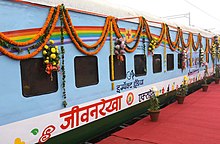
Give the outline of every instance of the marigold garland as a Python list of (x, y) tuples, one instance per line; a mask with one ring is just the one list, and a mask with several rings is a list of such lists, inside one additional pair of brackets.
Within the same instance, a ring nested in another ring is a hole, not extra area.
[(99, 45), (103, 40), (106, 35), (107, 32), (108, 34), (108, 26), (110, 21), (112, 17), (110, 16), (107, 17), (105, 23), (102, 33), (100, 37), (97, 42), (91, 45), (89, 45), (83, 42), (80, 37), (79, 37), (75, 28), (73, 24), (72, 23), (71, 18), (68, 12), (69, 11), (64, 9), (64, 11), (63, 16), (66, 17), (67, 21), (69, 24), (69, 26), (72, 32), (72, 35), (74, 35), (75, 39), (84, 47), (88, 49), (93, 49)]
[(170, 31), (168, 25), (166, 25), (166, 34), (168, 43), (171, 50), (174, 51), (176, 50), (179, 43), (179, 39), (180, 35), (181, 31), (180, 33), (180, 29), (178, 26), (177, 30), (176, 37), (174, 42), (172, 42), (170, 34)]
[(48, 23), (49, 24), (53, 14), (54, 10), (53, 6), (50, 10), (47, 18), (46, 21), (41, 29), (36, 35), (36, 36), (29, 40), (25, 42), (17, 42), (11, 39), (2, 33), (0, 31), (0, 38), (9, 43), (16, 46), (26, 46), (31, 44), (35, 42), (40, 37), (44, 34), (47, 27), (48, 27)]
[(146, 30), (146, 34), (149, 41), (151, 41), (153, 38), (151, 34), (149, 24), (148, 26), (147, 20), (144, 19), (144, 26)]
[(133, 41), (137, 39), (137, 37), (139, 37), (140, 33), (142, 33), (143, 26), (142, 28), (143, 22), (143, 17), (139, 17), (139, 21), (138, 28), (134, 37), (130, 39), (126, 40), (127, 45), (128, 44), (133, 42)]
[(119, 30), (119, 28), (116, 21), (116, 18), (112, 18), (112, 23), (113, 29), (115, 33), (116, 37), (120, 38), (121, 36), (122, 38), (122, 35)]
[(29, 52), (33, 49), (35, 49), (42, 45), (42, 44), (45, 40), (45, 38), (48, 34), (51, 28), (51, 23), (53, 23), (56, 12), (56, 9), (55, 9), (53, 14), (52, 15), (50, 22), (48, 25), (48, 26), (45, 31), (45, 34), (40, 37), (37, 43), (32, 45), (33, 46), (28, 47), (28, 52), (29, 54), (32, 52)]
[(65, 9), (64, 8), (63, 16), (64, 24), (68, 34), (69, 34), (70, 37), (72, 41), (75, 45), (77, 49), (81, 51), (83, 53), (87, 55), (94, 55), (98, 53), (104, 45), (105, 42), (107, 38), (109, 29), (110, 27), (109, 22), (107, 25), (107, 31), (101, 43), (100, 43), (98, 48), (96, 48), (96, 50), (92, 52), (89, 52), (83, 49), (76, 39), (72, 33), (66, 17), (65, 16), (64, 11), (65, 13)]
[(205, 49), (206, 55), (206, 62), (209, 62), (209, 51), (210, 47), (209, 42), (209, 38), (206, 38), (206, 51)]
[(2, 47), (0, 45), (0, 52), (1, 52), (5, 55), (13, 59), (20, 60), (22, 60), (34, 57), (36, 55), (40, 52), (49, 39), (55, 27), (59, 16), (59, 12), (60, 6), (58, 6), (57, 9), (55, 17), (50, 30), (43, 43), (33, 52), (29, 54), (20, 56), (14, 54), (8, 51)]
[[(167, 67), (166, 69), (167, 65), (167, 54), (166, 45), (167, 37), (166, 39), (166, 34), (164, 34), (164, 53), (163, 51), (164, 57), (164, 72), (168, 71), (167, 70)], [(165, 32), (163, 33), (166, 33), (166, 29), (165, 27)], [(165, 26), (166, 26), (166, 25), (165, 24)]]
[(134, 52), (137, 48), (140, 41), (140, 35), (138, 35), (138, 37), (133, 47), (131, 48), (126, 44), (125, 50), (130, 53)]
[(188, 36), (188, 40), (187, 45), (184, 41), (183, 34), (183, 32), (180, 28), (180, 38), (182, 46), (182, 47), (187, 48), (188, 48), (191, 42), (192, 33), (189, 33)]
[(193, 66), (192, 55), (193, 50), (192, 46), (192, 42), (190, 46), (189, 45), (190, 53), (190, 63), (189, 64), (191, 68)]
[(161, 44), (164, 37), (165, 31), (165, 24), (163, 23), (161, 23), (161, 30), (159, 38), (157, 40), (156, 48), (158, 48)]
[[(164, 38), (165, 28), (165, 24), (163, 23), (161, 23), (161, 31), (158, 39), (157, 40), (157, 44), (156, 42), (155, 48), (158, 48), (162, 42), (163, 38)], [(146, 20), (144, 18), (144, 20), (143, 24), (144, 22), (144, 26), (146, 30), (146, 34), (148, 38), (149, 41), (152, 41), (153, 37), (150, 31), (149, 25), (148, 24)]]
[[(57, 9), (54, 20), (53, 19), (51, 29), (47, 29), (50, 24), (55, 8), (52, 7), (50, 10), (46, 20), (43, 26), (36, 36), (30, 40), (23, 42), (17, 42), (9, 38), (2, 33), (0, 33), (0, 39), (2, 39), (5, 44), (9, 43), (9, 44), (17, 46), (25, 46), (29, 45), (33, 43), (38, 39), (45, 36), (45, 39), (42, 39), (39, 43), (32, 46), (27, 49), (29, 50), (38, 47), (35, 51), (29, 54), (21, 56), (16, 55), (3, 48), (4, 45), (0, 46), (0, 52), (12, 58), (17, 60), (26, 59), (30, 58), (38, 54), (49, 39), (56, 25), (59, 15), (63, 17), (62, 19), (65, 27), (72, 41), (75, 45), (77, 49), (78, 49), (83, 53), (87, 55), (94, 55), (98, 53), (104, 45), (105, 42), (108, 36), (109, 31), (110, 27), (110, 20), (112, 23), (115, 34), (118, 38), (122, 37), (120, 30), (118, 26), (116, 18), (110, 16), (106, 17), (106, 20), (103, 29), (102, 33), (98, 41), (91, 45), (86, 44), (82, 40), (78, 35), (76, 30), (72, 23), (71, 18), (67, 10), (62, 5), (62, 9), (60, 12), (60, 6), (57, 6)], [(165, 24), (161, 22), (161, 31), (156, 43), (155, 48), (159, 47), (163, 39), (165, 34), (167, 35), (167, 40), (171, 50), (175, 51), (180, 39), (182, 46), (182, 48), (186, 48), (187, 52), (190, 46), (190, 44), (195, 52), (201, 44), (201, 39), (202, 39), (200, 34), (197, 35), (197, 42), (195, 45), (193, 35), (190, 31), (188, 37), (188, 42), (184, 43), (183, 32), (179, 27), (177, 30), (176, 38), (174, 42), (172, 42), (170, 36), (169, 27)], [(124, 49), (128, 52), (134, 52), (139, 44), (141, 35), (144, 29), (144, 33), (145, 33), (149, 41), (153, 40), (153, 37), (150, 31), (150, 27), (144, 17), (139, 17), (139, 22), (138, 27), (136, 33), (132, 39), (126, 40), (126, 48)], [(136, 40), (134, 46), (130, 48), (127, 44), (131, 43)], [(19, 48), (15, 47), (11, 47), (9, 48), (14, 49), (19, 52)], [(209, 48), (208, 44), (206, 39), (206, 49)], [(94, 51), (87, 51), (87, 49), (91, 49)], [(48, 36), (43, 34), (48, 32)], [(206, 54), (207, 56), (207, 49)]]
[(14, 52), (14, 51), (18, 52), (18, 54), (21, 52), (23, 52), (23, 49), (20, 48), (15, 46), (12, 46), (8, 43), (3, 40), (0, 39), (0, 45), (8, 49), (9, 49)]
[(199, 47), (200, 44), (201, 46), (201, 36), (200, 32), (197, 36), (197, 42), (195, 46), (195, 44), (193, 34), (191, 38), (192, 38), (192, 46), (194, 51), (197, 51)]
[[(137, 39), (133, 47), (131, 49), (126, 43), (126, 47), (125, 50), (130, 53), (135, 51), (140, 41), (140, 36), (142, 32), (143, 26), (142, 22), (143, 22), (142, 18), (141, 17), (140, 22), (138, 28), (139, 29), (135, 36), (136, 38), (137, 36), (136, 40)], [(113, 17), (112, 22), (114, 31), (116, 35), (116, 37), (120, 38), (121, 37), (122, 37), (120, 30), (120, 29), (117, 24), (116, 21), (115, 17), (114, 19)], [(133, 41), (129, 41), (129, 43), (133, 42), (135, 40), (133, 39), (132, 39)], [(127, 41), (126, 42), (127, 44)]]

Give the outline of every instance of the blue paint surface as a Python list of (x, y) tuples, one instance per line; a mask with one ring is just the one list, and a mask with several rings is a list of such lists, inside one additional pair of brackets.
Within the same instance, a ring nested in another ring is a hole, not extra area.
[[(22, 95), (21, 77), (20, 66), (20, 61), (13, 60), (1, 54), (0, 59), (0, 126), (6, 124), (29, 118), (62, 109), (63, 108), (62, 103), (62, 75), (58, 74), (58, 91), (54, 93), (27, 98)], [(67, 102), (69, 107), (105, 97), (110, 95), (117, 94), (116, 90), (111, 90), (110, 70), (109, 66), (110, 46), (109, 40), (107, 40), (101, 51), (96, 55), (98, 58), (99, 84), (80, 88), (77, 88), (75, 84), (74, 61), (74, 57), (79, 56), (85, 56), (76, 49), (73, 43), (64, 44), (66, 52), (65, 57)], [(0, 1), (0, 32), (42, 27), (48, 14), (49, 9), (5, 1)], [(188, 74), (188, 69), (185, 70), (177, 69), (177, 63), (178, 53), (170, 50), (168, 45), (166, 45), (167, 49), (167, 54), (174, 54), (174, 70), (170, 71), (164, 72), (163, 52), (164, 44), (161, 44), (161, 46), (155, 50), (155, 54), (161, 54), (162, 58), (162, 72), (154, 74), (153, 71), (152, 56), (147, 55), (147, 72), (146, 76), (135, 77), (135, 79), (142, 79), (144, 82), (143, 86), (169, 79)], [(73, 12), (70, 12), (71, 17), (74, 25), (79, 26), (103, 26), (106, 18)], [(134, 70), (134, 56), (138, 54), (143, 54), (142, 43), (140, 41), (139, 48), (134, 53), (126, 53), (126, 72)], [(118, 21), (119, 27), (125, 28), (137, 29), (137, 24), (123, 21)], [(158, 35), (162, 29), (151, 26), (151, 32)], [(132, 80), (124, 79), (115, 81), (114, 80), (115, 86), (123, 83), (124, 82), (130, 82)], [(171, 31), (172, 35), (170, 39), (174, 40), (176, 33)], [(212, 67), (211, 59), (208, 67)], [(205, 41), (203, 37), (203, 46), (205, 46)], [(41, 53), (35, 57), (42, 57)], [(188, 37), (185, 33), (183, 37)], [(203, 71), (203, 68), (199, 69)], [(133, 42), (130, 46), (134, 44)], [(148, 46), (147, 42), (146, 46)]]

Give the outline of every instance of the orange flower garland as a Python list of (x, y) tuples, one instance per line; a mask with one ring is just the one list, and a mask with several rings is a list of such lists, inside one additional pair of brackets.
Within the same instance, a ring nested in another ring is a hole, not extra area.
[(140, 28), (140, 30), (138, 34), (136, 43), (134, 44), (133, 48), (128, 48), (128, 46), (125, 47), (125, 50), (130, 53), (135, 51), (137, 48), (140, 41), (141, 34), (143, 29), (143, 24), (142, 23), (138, 24), (141, 25)]
[(63, 17), (67, 17), (67, 21), (70, 25), (73, 31), (75, 38), (79, 43), (80, 41), (80, 44), (84, 47), (88, 49), (92, 49), (98, 46), (103, 40), (103, 39), (106, 35), (107, 32), (108, 34), (108, 28), (107, 30), (110, 21), (112, 17), (110, 16), (107, 17), (105, 23), (103, 30), (103, 31), (100, 37), (96, 43), (91, 45), (88, 45), (82, 41), (80, 37), (79, 37), (75, 28), (72, 23), (71, 18), (68, 12), (69, 11), (64, 9)]
[(146, 34), (148, 38), (148, 39), (150, 42), (153, 38), (150, 32), (150, 28), (146, 20), (144, 20), (144, 25), (146, 30)]
[(188, 41), (187, 44), (185, 44), (183, 36), (183, 32), (180, 28), (180, 38), (182, 46), (182, 47), (186, 48), (189, 47), (191, 41), (192, 33), (189, 33), (188, 37)]
[[(143, 21), (141, 17), (138, 29), (136, 35), (138, 36), (135, 36), (137, 40), (133, 47), (134, 48), (130, 48), (126, 47), (125, 50), (130, 53), (135, 51), (140, 41), (140, 36), (142, 32), (143, 28)], [(116, 37), (121, 38), (119, 37), (123, 37), (122, 36), (120, 32), (120, 30), (116, 22), (116, 19), (114, 18), (113, 17), (112, 22), (113, 28), (116, 35)], [(134, 39), (132, 39), (133, 41), (129, 41), (129, 42), (133, 42), (134, 41)]]
[(135, 44), (132, 49), (130, 49), (126, 47), (125, 50), (130, 53), (134, 52), (137, 48), (140, 41), (140, 35), (139, 35)]
[[(163, 23), (161, 23), (161, 30), (160, 35), (157, 41), (157, 43), (155, 47), (155, 48), (159, 47), (164, 37), (165, 31), (165, 26), (167, 26)], [(152, 36), (151, 35), (151, 37), (152, 37)]]
[[(38, 54), (42, 49), (49, 39), (56, 25), (59, 15), (59, 13), (62, 12), (64, 25), (72, 41), (75, 45), (78, 50), (87, 55), (95, 55), (101, 50), (105, 43), (110, 29), (110, 23), (112, 23), (112, 26), (115, 34), (118, 38), (122, 37), (122, 35), (118, 26), (116, 19), (111, 16), (106, 17), (105, 24), (103, 27), (103, 30), (101, 35), (97, 42), (91, 45), (84, 43), (77, 33), (76, 29), (75, 28), (72, 23), (71, 18), (68, 12), (69, 11), (62, 8), (60, 12), (60, 7), (61, 6), (57, 6), (57, 9), (54, 20), (53, 20), (51, 29), (49, 30), (48, 34), (42, 43), (35, 51), (30, 54), (24, 55), (19, 56), (12, 53), (7, 50), (1, 46), (0, 47), (0, 52), (14, 59), (21, 60), (30, 58)], [(179, 40), (181, 40), (182, 48), (185, 48), (186, 53), (191, 45), (194, 51), (198, 50), (202, 38), (200, 34), (198, 34), (197, 39), (197, 43), (195, 44), (194, 40), (193, 35), (190, 31), (188, 37), (188, 42), (186, 43), (185, 44), (183, 36), (183, 32), (182, 30), (178, 28), (177, 31), (176, 38), (174, 42), (171, 41), (169, 29), (164, 23), (161, 23), (161, 31), (156, 43), (155, 48), (159, 47), (164, 37), (166, 31), (167, 39), (167, 40), (171, 50), (175, 52), (177, 46), (179, 42)], [(43, 36), (52, 19), (55, 8), (52, 7), (49, 12), (48, 16), (43, 26), (39, 32), (38, 32), (34, 38), (25, 42), (17, 42), (4, 35), (4, 34), (0, 32), (0, 38), (6, 42), (12, 45), (19, 46), (26, 46), (32, 44), (42, 36)], [(150, 31), (150, 28), (147, 22), (143, 17), (139, 17), (139, 22), (137, 30), (134, 37), (126, 41), (126, 43), (131, 43), (135, 41), (136, 39), (136, 41), (133, 47), (131, 48), (130, 49), (128, 45), (125, 49), (127, 52), (134, 52), (136, 49), (140, 41), (141, 33), (142, 35), (143, 28), (145, 28), (147, 36), (150, 42), (153, 38), (153, 37)], [(209, 40), (210, 39), (206, 38), (206, 59), (208, 56), (208, 52), (210, 48)], [(86, 50), (88, 49), (92, 49), (93, 51), (91, 52)], [(87, 48), (85, 49), (82, 48)]]
[[(163, 39), (165, 31), (165, 24), (163, 23), (161, 23), (161, 30), (160, 35), (155, 46), (155, 48), (159, 47)], [(149, 25), (148, 24), (146, 20), (144, 18), (144, 25), (146, 30), (146, 34), (147, 36), (149, 41), (151, 42), (153, 39), (153, 37), (150, 31)]]
[(102, 41), (99, 46), (96, 50), (92, 52), (88, 52), (82, 48), (75, 38), (72, 34), (71, 30), (68, 24), (66, 17), (64, 16), (63, 18), (65, 27), (72, 41), (75, 45), (77, 49), (81, 51), (83, 53), (87, 55), (94, 55), (98, 53), (104, 45), (105, 42), (107, 37), (110, 26), (108, 23), (107, 27), (107, 31)]
[(201, 37), (200, 32), (197, 37), (197, 42), (195, 47), (193, 35), (192, 36), (192, 46), (194, 51), (196, 51), (199, 47), (200, 44), (201, 46)]
[(42, 45), (38, 47), (40, 48), (38, 48), (33, 52), (29, 54), (20, 56), (14, 54), (8, 51), (2, 47), (0, 45), (0, 52), (1, 52), (9, 57), (13, 59), (20, 60), (22, 60), (34, 57), (36, 55), (41, 51), (44, 45), (46, 45), (46, 44), (50, 37), (56, 25), (59, 15), (60, 6), (58, 5), (56, 13), (54, 20), (52, 24), (52, 26), (49, 32), (49, 33), (45, 39), (44, 43), (40, 44)]
[(122, 38), (121, 32), (120, 34), (119, 28), (116, 21), (116, 18), (112, 18), (112, 23), (113, 29), (115, 33), (116, 37), (120, 38), (121, 36)]
[(142, 31), (143, 25), (142, 27), (143, 23), (143, 18), (141, 17), (139, 17), (139, 23), (137, 31), (134, 37), (130, 39), (126, 40), (126, 44), (127, 42), (128, 44), (134, 41), (137, 37), (138, 36), (139, 36)]
[(210, 47), (209, 40), (210, 39), (206, 38), (206, 51), (205, 49), (206, 57), (206, 62), (210, 61), (209, 60), (209, 51)]
[(167, 40), (171, 50), (174, 51), (177, 49), (177, 46), (179, 42), (180, 32), (181, 34), (180, 29), (180, 28), (177, 29), (175, 41), (173, 42), (172, 42), (169, 29), (168, 25), (167, 24), (166, 29)]
[[(143, 18), (141, 17), (139, 17), (139, 23), (137, 31), (134, 37), (128, 40), (126, 40), (126, 44), (127, 42), (128, 44), (132, 42), (139, 36), (142, 31), (143, 27)], [(118, 38), (122, 37), (120, 30), (120, 29), (117, 24), (115, 17), (114, 19), (112, 19), (113, 28), (115, 33)]]
[(32, 39), (25, 42), (17, 42), (4, 35), (4, 34), (0, 32), (0, 38), (13, 45), (18, 46), (25, 46), (29, 45), (33, 43), (43, 35), (46, 29), (47, 28), (50, 21), (52, 17), (54, 10), (54, 8), (52, 7), (49, 12), (48, 16), (44, 25), (40, 31), (39, 31), (37, 35), (36, 33), (36, 36), (32, 38)]

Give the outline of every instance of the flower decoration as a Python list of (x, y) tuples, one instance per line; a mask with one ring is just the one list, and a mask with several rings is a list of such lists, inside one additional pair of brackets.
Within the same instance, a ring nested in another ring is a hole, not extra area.
[(187, 56), (187, 52), (185, 48), (183, 51), (182, 49), (182, 69), (185, 69), (186, 68)]
[(152, 86), (152, 91), (155, 93), (158, 89), (157, 90), (156, 86)]
[(200, 51), (200, 56), (199, 61), (200, 59), (200, 64), (203, 64), (204, 62), (204, 50), (201, 46)]
[(220, 66), (218, 65), (216, 65), (215, 70), (215, 78), (219, 78), (220, 72)]
[(217, 45), (214, 43), (213, 42), (211, 49), (211, 54), (213, 59), (215, 59), (216, 55), (216, 49)]
[(219, 61), (220, 59), (220, 48), (218, 48), (217, 53), (217, 57)]
[(153, 87), (149, 90), (152, 91), (152, 95), (150, 97), (149, 102), (150, 106), (148, 110), (151, 111), (158, 111), (160, 108), (160, 104), (159, 100), (156, 96), (155, 93), (157, 90), (158, 89), (154, 86), (151, 86)]
[(22, 138), (17, 138), (14, 140), (14, 144), (25, 144), (25, 142), (20, 139)]
[(150, 43), (148, 47), (148, 51), (152, 53), (153, 55), (154, 53), (154, 49), (155, 49), (157, 44), (157, 40), (156, 39), (152, 39), (150, 42)]
[(204, 80), (204, 84), (207, 85), (207, 81), (208, 71), (208, 64), (209, 63), (205, 62), (204, 61), (203, 66), (205, 66), (203, 80)]
[(186, 85), (188, 85), (188, 80), (190, 79), (186, 76), (184, 76), (183, 84)]
[(189, 78), (186, 76), (184, 76), (184, 78), (182, 82), (182, 83), (178, 89), (176, 93), (178, 97), (179, 96), (186, 96), (188, 92), (188, 82)]
[[(18, 46), (26, 46), (35, 42), (39, 38), (40, 38), (39, 42), (37, 42), (38, 43), (32, 45), (32, 46), (28, 48), (28, 54), (24, 55), (17, 55), (11, 52), (10, 52), (1, 46), (0, 47), (0, 52), (13, 59), (18, 60), (22, 60), (31, 58), (35, 56), (42, 50), (44, 45), (46, 44), (50, 37), (56, 26), (57, 21), (59, 16), (60, 8), (59, 4), (56, 9), (51, 10), (45, 23), (46, 31), (44, 27), (43, 27), (37, 35), (33, 38), (32, 39), (25, 42), (18, 42), (14, 41), (0, 33), (0, 38), (4, 40), (6, 42), (13, 45)], [(36, 49), (34, 52), (30, 53), (30, 50), (36, 48)]]
[(159, 92), (156, 86), (152, 86), (152, 91), (154, 92), (155, 96), (159, 96)]
[(52, 76), (52, 72), (55, 71), (59, 71), (60, 69), (60, 63), (59, 59), (60, 61), (58, 46), (54, 46), (54, 41), (52, 40), (50, 40), (48, 45), (45, 45), (42, 52), (43, 54), (44, 64), (46, 65), (46, 69), (45, 72), (50, 75)]
[(125, 50), (124, 50), (126, 46), (125, 40), (126, 39), (122, 37), (118, 39), (117, 37), (116, 40), (114, 48), (114, 52), (117, 57), (117, 59), (121, 60), (119, 61), (124, 61), (123, 55), (125, 52)]

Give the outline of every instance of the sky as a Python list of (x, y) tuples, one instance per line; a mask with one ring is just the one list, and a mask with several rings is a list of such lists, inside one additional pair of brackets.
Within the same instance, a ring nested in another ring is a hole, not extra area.
[(188, 26), (190, 22), (190, 25), (195, 27), (204, 29), (220, 34), (220, 1), (216, 0), (105, 0), (107, 1), (121, 6), (125, 6), (130, 8), (139, 10), (144, 11), (158, 17), (167, 18), (169, 16), (174, 16), (176, 15), (180, 17), (178, 18), (171, 17), (170, 21), (184, 25)]

